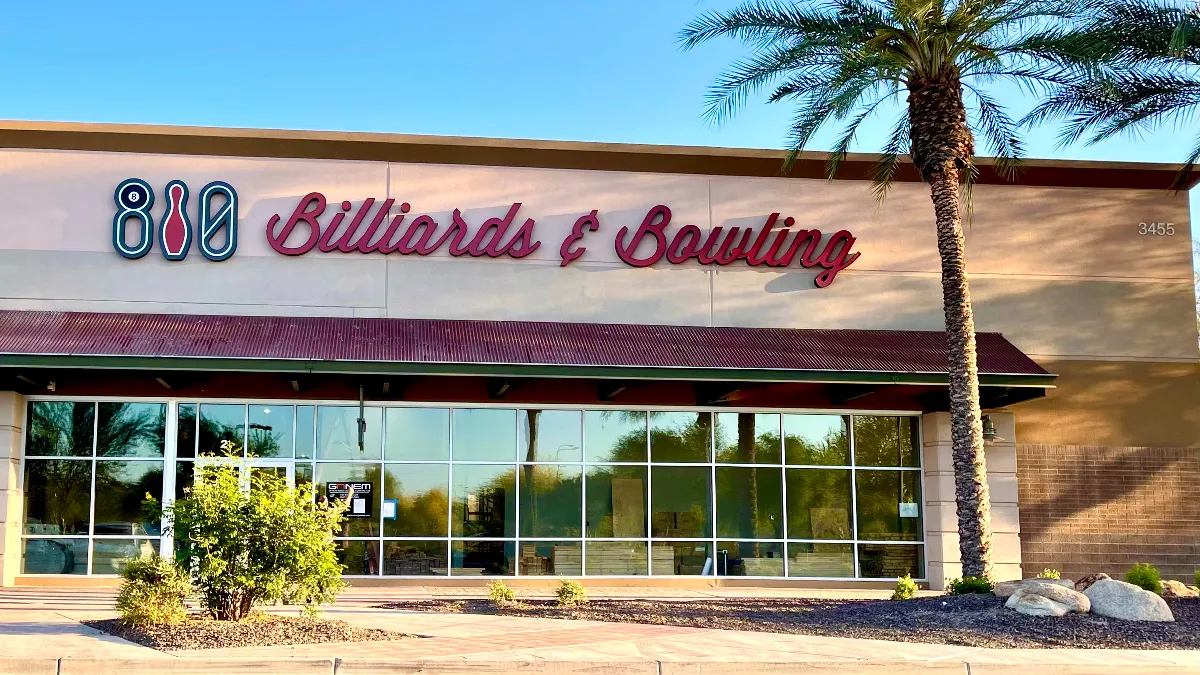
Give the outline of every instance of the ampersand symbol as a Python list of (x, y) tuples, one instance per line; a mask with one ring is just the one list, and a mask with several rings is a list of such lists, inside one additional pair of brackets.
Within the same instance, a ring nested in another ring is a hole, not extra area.
[(574, 249), (575, 244), (585, 236), (585, 230), (594, 232), (598, 230), (600, 225), (597, 216), (597, 210), (593, 210), (588, 214), (580, 217), (575, 223), (570, 234), (563, 242), (560, 248), (561, 266), (565, 266), (574, 260), (582, 256), (587, 249), (582, 246)]

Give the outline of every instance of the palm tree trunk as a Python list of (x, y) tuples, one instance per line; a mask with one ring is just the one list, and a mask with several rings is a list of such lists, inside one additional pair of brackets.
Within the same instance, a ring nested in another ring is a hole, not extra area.
[(947, 336), (952, 449), (961, 557), (963, 576), (991, 577), (990, 499), (986, 472), (979, 397), (975, 332), (965, 261), (965, 248), (959, 194), (959, 169), (954, 161), (945, 161), (928, 176), (935, 213), (937, 237), (940, 257), (946, 332)]

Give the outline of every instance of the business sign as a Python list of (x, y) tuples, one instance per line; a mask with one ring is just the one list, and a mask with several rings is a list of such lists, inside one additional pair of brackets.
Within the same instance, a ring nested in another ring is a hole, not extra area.
[[(301, 197), (289, 215), (273, 214), (265, 224), (265, 236), (272, 249), (283, 256), (302, 256), (311, 252), (424, 256), (440, 253), (454, 257), (525, 258), (542, 247), (533, 218), (520, 219), (521, 202), (513, 202), (504, 216), (488, 218), (474, 228), (457, 208), (440, 224), (432, 215), (415, 213), (410, 203), (367, 198), (356, 209), (349, 200), (331, 205), (323, 193), (313, 192)], [(669, 232), (673, 211), (661, 203), (649, 209), (639, 224), (617, 223), (603, 227), (598, 209), (579, 216), (557, 250), (563, 267), (580, 258), (600, 230), (610, 232), (619, 225), (610, 240), (618, 258), (630, 267), (647, 267), (663, 261), (674, 266), (692, 261), (705, 266), (741, 263), (754, 267), (818, 269), (814, 283), (821, 288), (829, 286), (839, 272), (853, 264), (861, 254), (852, 250), (856, 239), (847, 229), (825, 236), (820, 230), (798, 228), (796, 218), (772, 212), (759, 227), (717, 226), (706, 233), (694, 224), (684, 224)], [(155, 198), (148, 182), (133, 177), (121, 183), (115, 193), (117, 211), (113, 221), (113, 244), (118, 253), (133, 260), (149, 253), (156, 237), (166, 260), (183, 260), (191, 245), (193, 227), (187, 216), (188, 188), (182, 181), (170, 180), (163, 192), (168, 207), (156, 231), (150, 211)], [(199, 193), (198, 245), (202, 254), (212, 261), (226, 260), (236, 252), (238, 232), (237, 193), (229, 184), (218, 181), (206, 185)], [(127, 237), (130, 220), (140, 225), (140, 234), (131, 245)]]
[(373, 517), (371, 496), (373, 491), (373, 483), (367, 482), (327, 482), (326, 487), (326, 496), (330, 501), (337, 500), (347, 502), (349, 506), (345, 514), (346, 517), (355, 518), (369, 518)]

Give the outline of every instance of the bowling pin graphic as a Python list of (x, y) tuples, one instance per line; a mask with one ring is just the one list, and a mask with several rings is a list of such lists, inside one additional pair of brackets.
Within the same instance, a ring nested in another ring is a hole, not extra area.
[(185, 258), (191, 245), (192, 235), (192, 225), (188, 219), (187, 213), (188, 187), (182, 180), (172, 180), (167, 184), (165, 191), (167, 209), (160, 223), (159, 240), (163, 255), (168, 260), (181, 260)]

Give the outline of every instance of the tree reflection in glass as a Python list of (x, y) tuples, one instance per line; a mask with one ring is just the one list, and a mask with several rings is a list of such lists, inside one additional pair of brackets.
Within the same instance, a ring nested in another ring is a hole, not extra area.
[(52, 401), (38, 401), (29, 403), (29, 421), (25, 453), (27, 457), (45, 456), (92, 457), (95, 426), (95, 404)]
[(846, 466), (850, 464), (848, 424), (849, 420), (848, 416), (830, 415), (794, 415), (784, 414), (783, 419), (783, 428), (786, 463), (793, 465), (829, 465)]
[(99, 404), (97, 444), (97, 455), (101, 457), (160, 457), (164, 456), (166, 405), (157, 403), (137, 403), (105, 402)]

